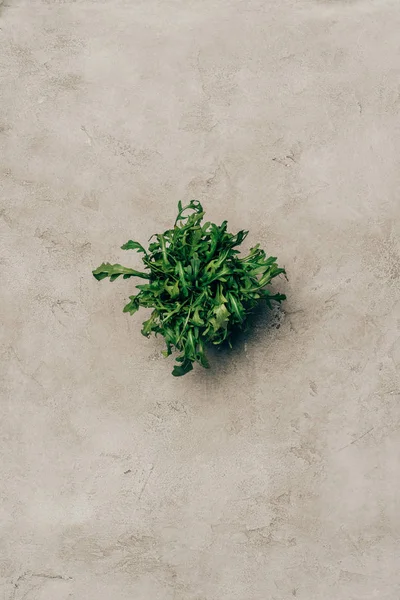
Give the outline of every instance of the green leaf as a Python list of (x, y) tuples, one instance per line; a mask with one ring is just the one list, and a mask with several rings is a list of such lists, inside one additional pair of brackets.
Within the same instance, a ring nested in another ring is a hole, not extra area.
[(170, 342), (169, 344), (168, 340), (166, 343), (167, 349), (162, 351), (163, 356), (166, 357), (166, 358), (172, 354), (172, 347)]
[(262, 287), (268, 284), (271, 280), (273, 278), (277, 276), (282, 273), (285, 273), (285, 270), (281, 268), (274, 268), (274, 269), (268, 272), (264, 275), (262, 277), (259, 282), (259, 286)]
[(124, 307), (123, 312), (128, 312), (132, 315), (139, 310), (140, 306), (140, 299), (139, 295), (135, 296), (130, 296), (130, 302)]
[(192, 317), (191, 318), (192, 323), (197, 326), (200, 326), (204, 325), (204, 321), (200, 316), (199, 314), (200, 308), (198, 307), (197, 306)]
[(229, 307), (231, 310), (232, 314), (236, 315), (237, 319), (241, 322), (244, 320), (245, 316), (245, 312), (242, 304), (240, 301), (233, 293), (229, 292), (228, 294), (229, 302)]
[(179, 260), (176, 265), (175, 271), (176, 273), (179, 277), (183, 294), (186, 296), (188, 295), (188, 286), (187, 282), (185, 278), (185, 274), (184, 269), (182, 264)]
[(185, 359), (182, 363), (181, 365), (175, 365), (173, 369), (172, 374), (173, 376), (178, 377), (185, 375), (193, 369), (193, 363), (190, 359)]
[(162, 252), (164, 266), (167, 266), (169, 263), (164, 235), (160, 234), (157, 234), (157, 239), (159, 240)]
[(223, 295), (223, 288), (221, 282), (218, 282), (216, 295), (215, 298), (217, 304), (219, 305), (228, 302), (227, 298)]
[(204, 351), (200, 351), (202, 352), (199, 352), (196, 359), (204, 368), (210, 368), (210, 365), (206, 355)]
[(187, 338), (185, 346), (185, 355), (189, 357), (193, 360), (195, 360), (196, 350), (195, 336), (193, 334), (193, 330), (189, 329), (187, 334)]
[(241, 230), (234, 236), (233, 237), (230, 245), (231, 245), (232, 248), (241, 244), (247, 236), (249, 232), (246, 230)]
[(142, 324), (142, 328), (141, 332), (143, 336), (148, 337), (150, 334), (154, 326), (155, 322), (155, 318), (154, 313), (151, 317)]
[(173, 299), (177, 298), (179, 295), (179, 281), (177, 281), (169, 285), (166, 281), (164, 285), (165, 289), (171, 297)]
[(128, 242), (121, 246), (121, 249), (126, 250), (137, 250), (138, 252), (142, 252), (146, 254), (146, 251), (144, 247), (138, 242), (131, 240), (128, 241)]
[(134, 276), (146, 279), (149, 279), (149, 275), (145, 273), (130, 269), (119, 264), (102, 263), (99, 267), (92, 272), (93, 276), (99, 281), (109, 276), (111, 281), (113, 281), (122, 274), (126, 278), (132, 277)]
[(222, 328), (226, 329), (228, 324), (230, 313), (227, 308), (225, 304), (220, 304), (222, 305), (217, 306), (213, 309), (213, 313), (215, 316), (209, 319), (210, 322), (213, 326), (215, 332)]
[(177, 337), (178, 337), (175, 330), (171, 327), (167, 326), (163, 323), (162, 330), (163, 328), (163, 333), (165, 340), (167, 344), (176, 346), (177, 344)]
[(201, 262), (199, 258), (197, 253), (195, 252), (192, 259), (191, 258), (190, 262), (192, 269), (192, 276), (193, 280), (196, 280), (199, 274), (201, 265)]
[(249, 266), (253, 267), (248, 271), (249, 275), (254, 276), (258, 275), (263, 274), (270, 268), (268, 266), (267, 268), (264, 264), (260, 265), (257, 265), (256, 261), (255, 263), (249, 263)]
[(274, 301), (278, 303), (282, 303), (281, 302), (286, 300), (286, 295), (278, 293), (274, 294), (273, 295), (268, 292), (268, 290), (262, 290), (260, 291), (261, 295), (260, 297), (269, 301), (273, 300)]

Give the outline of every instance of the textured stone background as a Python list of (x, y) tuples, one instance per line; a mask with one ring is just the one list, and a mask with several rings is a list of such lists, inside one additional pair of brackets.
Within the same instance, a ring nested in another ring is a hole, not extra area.
[[(0, 10), (1, 346), (1, 426), (0, 593), (3, 600), (398, 600), (400, 596), (400, 375), (400, 3), (386, 0), (6, 0)], [(160, 356), (161, 342), (140, 336), (140, 316), (124, 316), (121, 306), (132, 291), (132, 281), (97, 284), (89, 272), (104, 260), (137, 264), (137, 258), (118, 249), (131, 236), (143, 240), (171, 224), (179, 198), (202, 200), (212, 221), (228, 218), (231, 229), (250, 228), (250, 244), (259, 241), (286, 266), (290, 278), (277, 286), (289, 295), (283, 311), (270, 320), (261, 315), (231, 354), (216, 353), (212, 371), (197, 370), (179, 381), (170, 377), (171, 363)]]

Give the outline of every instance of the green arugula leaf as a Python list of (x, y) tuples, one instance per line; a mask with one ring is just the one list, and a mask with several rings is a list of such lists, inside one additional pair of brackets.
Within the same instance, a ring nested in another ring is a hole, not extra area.
[(197, 307), (194, 312), (193, 316), (191, 318), (191, 322), (196, 326), (203, 326), (205, 323), (203, 319), (201, 317), (199, 313), (200, 309), (201, 308)]
[(164, 286), (166, 291), (168, 292), (172, 299), (174, 299), (178, 297), (179, 295), (179, 281), (177, 281), (172, 285), (168, 285), (168, 282), (165, 282)]
[(231, 308), (231, 313), (235, 315), (240, 323), (245, 319), (246, 314), (244, 308), (242, 304), (236, 295), (231, 292), (228, 292), (229, 304), (230, 310)]
[(126, 250), (130, 250), (130, 249), (147, 254), (145, 248), (138, 242), (131, 240), (130, 240), (122, 246), (121, 245), (121, 249)]
[(209, 321), (213, 326), (215, 332), (221, 328), (226, 329), (228, 325), (230, 313), (227, 308), (225, 304), (220, 304), (222, 305), (217, 306), (213, 309), (214, 317), (210, 318)]
[(175, 365), (172, 372), (172, 375), (176, 377), (182, 376), (193, 370), (193, 363), (194, 362), (189, 359), (185, 359), (182, 363), (182, 365)]
[(157, 314), (154, 310), (150, 318), (144, 322), (143, 321), (141, 333), (146, 337), (148, 337), (153, 329), (155, 325), (155, 321)]
[(134, 276), (146, 279), (151, 278), (148, 274), (124, 267), (119, 264), (102, 263), (99, 267), (92, 272), (93, 276), (99, 281), (110, 276), (110, 280), (113, 281), (122, 274), (125, 279)]
[(130, 302), (124, 307), (123, 312), (128, 312), (132, 315), (139, 310), (140, 306), (140, 300), (139, 296), (130, 296)]

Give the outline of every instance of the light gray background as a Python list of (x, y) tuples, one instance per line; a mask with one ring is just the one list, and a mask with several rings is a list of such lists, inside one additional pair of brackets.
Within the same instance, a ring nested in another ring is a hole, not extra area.
[[(5, 0), (0, 15), (1, 275), (1, 432), (0, 593), (3, 600), (390, 600), (400, 599), (399, 549), (400, 411), (400, 3), (396, 0), (107, 0)], [(141, 317), (124, 315), (121, 310), (135, 282), (96, 283), (90, 272), (104, 260), (140, 265), (135, 254), (118, 250), (130, 238), (145, 239), (173, 223), (178, 199), (201, 199), (212, 221), (228, 218), (231, 230), (250, 228), (249, 244), (259, 242), (287, 268), (290, 282), (280, 281), (275, 287), (289, 295), (283, 311), (269, 320), (261, 316), (231, 354), (215, 353), (211, 372), (199, 369), (182, 379), (171, 378), (172, 361), (160, 357), (161, 340), (147, 340), (140, 335)]]

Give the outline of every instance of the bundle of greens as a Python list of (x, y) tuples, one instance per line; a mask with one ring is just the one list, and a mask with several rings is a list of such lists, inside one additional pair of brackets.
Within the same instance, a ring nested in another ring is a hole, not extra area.
[(269, 308), (285, 299), (283, 294), (271, 294), (266, 287), (272, 279), (286, 271), (277, 265), (275, 257), (266, 258), (265, 252), (257, 245), (251, 248), (247, 256), (239, 257), (239, 248), (249, 232), (242, 230), (235, 235), (228, 232), (226, 220), (219, 226), (209, 222), (203, 223), (204, 211), (199, 201), (193, 200), (186, 206), (178, 202), (178, 214), (173, 228), (150, 238), (151, 242), (147, 250), (138, 242), (130, 240), (122, 246), (122, 250), (135, 250), (143, 254), (144, 272), (124, 267), (119, 264), (104, 263), (92, 272), (97, 281), (109, 277), (112, 282), (121, 276), (125, 279), (136, 276), (148, 281), (142, 285), (137, 285), (138, 293), (132, 296), (123, 310), (133, 315), (140, 307), (153, 308), (150, 318), (143, 323), (142, 334), (148, 338), (152, 332), (164, 336), (166, 344), (165, 356), (171, 355), (174, 349), (179, 352), (172, 375), (181, 376), (192, 370), (194, 361), (206, 368), (210, 367), (206, 355), (206, 344), (219, 345), (230, 340), (233, 330), (244, 327), (247, 317), (260, 300), (264, 300)]

